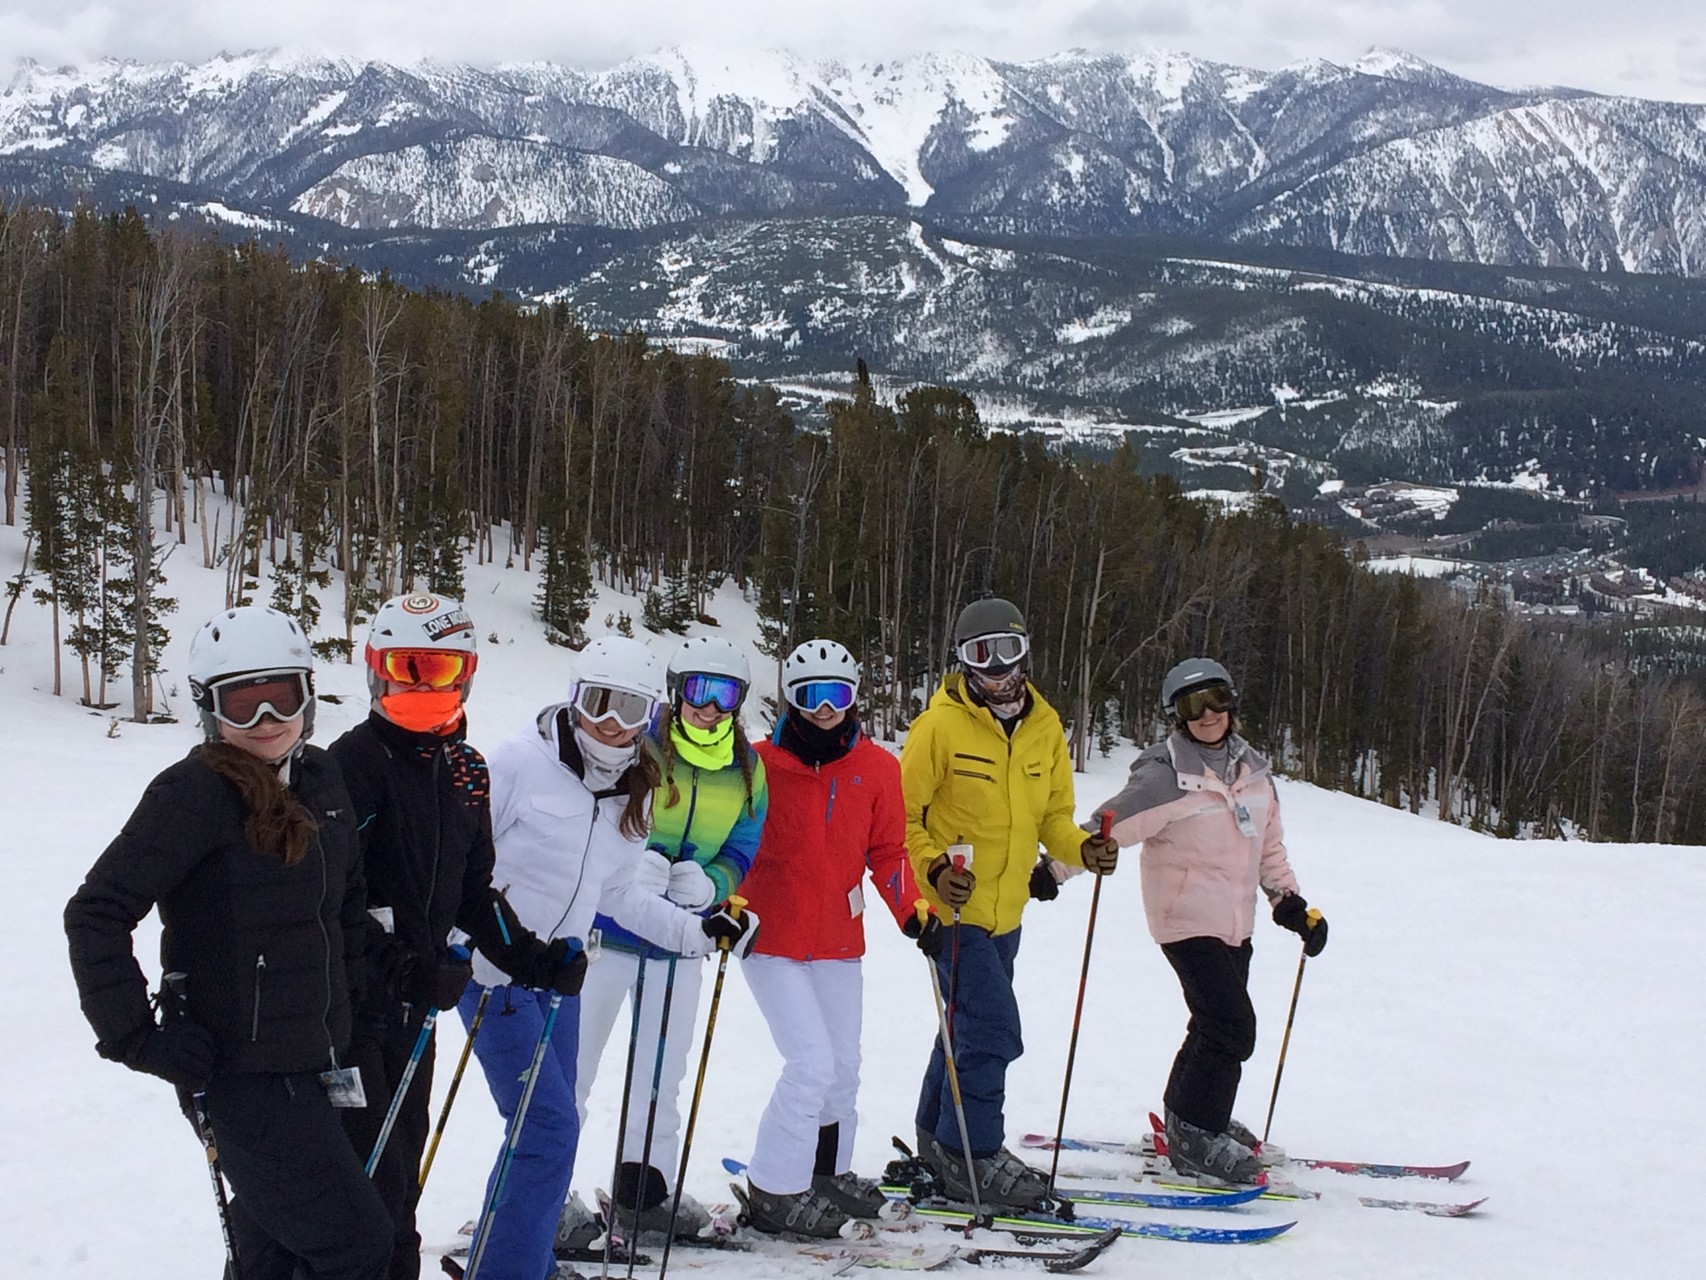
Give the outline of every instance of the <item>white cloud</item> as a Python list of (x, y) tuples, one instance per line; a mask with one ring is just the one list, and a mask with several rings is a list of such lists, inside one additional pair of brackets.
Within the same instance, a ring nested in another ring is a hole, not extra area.
[(877, 60), (926, 52), (967, 52), (1014, 60), (1038, 58), (1075, 47), (1121, 52), (1161, 46), (1228, 63), (1267, 68), (1312, 57), (1350, 63), (1375, 44), (1404, 49), (1465, 77), (1502, 85), (1565, 84), (1605, 92), (1706, 101), (1706, 50), (1695, 36), (1697, 0), (1627, 0), (1615, 8), (1597, 0), (1201, 0), (960, 0), (952, 5), (920, 5), (914, 0), (869, 0), (855, 7), (818, 0), (626, 0), (615, 4), (563, 3), (559, 0), (502, 0), (473, 6), (464, 0), (297, 0), (278, 6), (243, 0), (71, 0), (51, 8), (42, 0), (0, 0), (0, 64), (26, 55), (54, 65), (106, 56), (199, 61), (222, 51), (279, 46), (399, 61), (425, 56), (480, 63), (542, 59), (595, 68), (670, 45), (710, 43), (792, 49), (808, 56)]

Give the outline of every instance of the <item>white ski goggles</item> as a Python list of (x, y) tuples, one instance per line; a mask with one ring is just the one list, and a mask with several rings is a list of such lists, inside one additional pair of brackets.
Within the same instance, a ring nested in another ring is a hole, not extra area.
[(644, 694), (595, 684), (582, 684), (576, 690), (573, 705), (578, 712), (594, 723), (613, 719), (623, 730), (633, 730), (643, 727), (651, 721), (658, 704)]
[(299, 669), (280, 669), (245, 674), (218, 681), (207, 688), (208, 708), (218, 721), (240, 730), (251, 729), (269, 714), (282, 723), (296, 719), (304, 713), (312, 693), (307, 673)]
[(1020, 662), (1028, 652), (1028, 637), (1020, 633), (1003, 632), (969, 639), (959, 645), (956, 651), (961, 662), (967, 666), (981, 671), (994, 667), (1010, 667)]

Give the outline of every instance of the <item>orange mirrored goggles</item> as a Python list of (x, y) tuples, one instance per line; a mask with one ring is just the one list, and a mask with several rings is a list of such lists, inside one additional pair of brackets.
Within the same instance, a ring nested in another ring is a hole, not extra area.
[(394, 648), (378, 650), (369, 647), (366, 656), (369, 667), (385, 680), (407, 686), (423, 685), (434, 690), (452, 689), (465, 683), (473, 676), (477, 663), (477, 655), (471, 652), (452, 650)]

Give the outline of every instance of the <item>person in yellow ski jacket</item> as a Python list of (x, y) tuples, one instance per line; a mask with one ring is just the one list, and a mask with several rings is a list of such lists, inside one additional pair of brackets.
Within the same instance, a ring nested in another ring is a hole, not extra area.
[[(983, 1205), (1029, 1210), (1045, 1202), (1047, 1179), (1004, 1149), (1006, 1067), (1023, 1053), (1019, 1014), (1011, 983), (1024, 906), (1030, 897), (1053, 898), (1058, 883), (1048, 860), (1106, 875), (1114, 870), (1119, 848), (1113, 841), (1087, 835), (1075, 822), (1072, 766), (1060, 718), (1027, 679), (1028, 633), (1020, 611), (1008, 601), (992, 598), (969, 604), (960, 614), (953, 635), (961, 670), (950, 672), (910, 730), (900, 758), (909, 854), (922, 895), (945, 917), (953, 913), (956, 923), (936, 962), (943, 998), (952, 1012), (950, 1029), (965, 1119), (963, 1138), (940, 1039), (934, 1045), (916, 1116), (919, 1151), (954, 1199), (971, 1200), (974, 1180)], [(950, 846), (971, 846), (969, 866), (956, 866)], [(1049, 855), (1039, 862), (1039, 844)]]

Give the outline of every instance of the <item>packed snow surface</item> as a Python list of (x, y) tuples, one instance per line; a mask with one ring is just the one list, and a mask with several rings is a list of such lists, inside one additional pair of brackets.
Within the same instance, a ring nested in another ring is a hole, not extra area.
[[(1225, 1214), (1145, 1215), (1215, 1224), (1299, 1221), (1286, 1237), (1257, 1247), (1215, 1247), (1126, 1239), (1085, 1274), (1151, 1280), (1529, 1277), (1699, 1277), (1706, 1222), (1690, 1192), (1706, 1119), (1706, 1026), (1699, 1004), (1699, 908), (1706, 899), (1706, 855), (1693, 848), (1504, 841), (1282, 779), (1288, 846), (1305, 894), (1332, 920), (1331, 946), (1306, 971), (1272, 1136), (1296, 1154), (1418, 1162), (1474, 1161), (1457, 1184), (1374, 1183), (1318, 1172), (1306, 1180), (1326, 1193), (1316, 1204), (1261, 1204)], [(3, 888), (11, 926), (0, 935), (0, 964), (14, 979), (0, 1106), (3, 1205), (11, 1275), (73, 1280), (171, 1280), (219, 1274), (222, 1250), (201, 1153), (164, 1084), (97, 1058), (67, 965), (60, 910), (152, 777), (194, 742), (190, 723), (140, 727), (79, 707), (69, 658), (66, 698), (52, 697), (49, 617), (25, 597), (0, 657), (0, 776), (5, 778)], [(1102, 891), (1068, 1131), (1134, 1140), (1159, 1099), (1186, 1017), (1173, 975), (1143, 928), (1134, 850)], [(935, 1030), (924, 961), (879, 910), (867, 914), (865, 1065), (856, 1167), (880, 1171), (892, 1132), (909, 1136), (917, 1086)], [(1079, 878), (1053, 903), (1031, 903), (1016, 974), (1028, 1049), (1009, 1075), (1009, 1133), (1054, 1129), (1091, 891)], [(571, 655), (547, 645), (530, 613), (534, 577), (489, 566), (470, 570), (467, 597), (482, 636), (481, 675), (471, 703), (474, 742), (493, 744), (566, 689)], [(726, 986), (687, 1187), (709, 1204), (729, 1200), (719, 1158), (746, 1158), (779, 1061), (738, 971)], [(502, 1128), (476, 1069), (465, 1082), (420, 1209), (429, 1275), (477, 1204)], [(1259, 919), (1251, 987), (1262, 1030), (1239, 1100), (1240, 1117), (1261, 1129), (1298, 958), (1296, 939)], [(221, 604), (221, 572), (201, 570), (196, 530), (166, 565), (179, 599), (163, 682), (177, 715), (189, 713), (182, 667), (193, 626)], [(609, 1180), (623, 1039), (614, 1037), (600, 1074), (574, 1184), (586, 1194)], [(329, 742), (365, 712), (364, 679), (358, 666), (324, 666), (318, 742)], [(671, 1266), (712, 1277), (819, 1275), (823, 1265), (675, 1252)], [(1491, 1197), (1481, 1214), (1456, 1221), (1359, 1207), (1357, 1192), (1430, 1198)], [(1125, 744), (1076, 780), (1083, 814), (1118, 785), (1134, 749)], [(750, 643), (757, 633), (751, 608), (727, 588), (709, 604), (727, 634)], [(441, 1025), (435, 1110), (460, 1047), (459, 1028)], [(615, 609), (639, 617), (639, 601), (604, 590), (591, 618), (596, 633)], [(24, 554), (21, 530), (0, 526), (0, 562), (12, 573)], [(152, 981), (158, 974), (153, 920), (138, 930), (138, 954)], [(754, 651), (761, 690), (770, 665)]]

